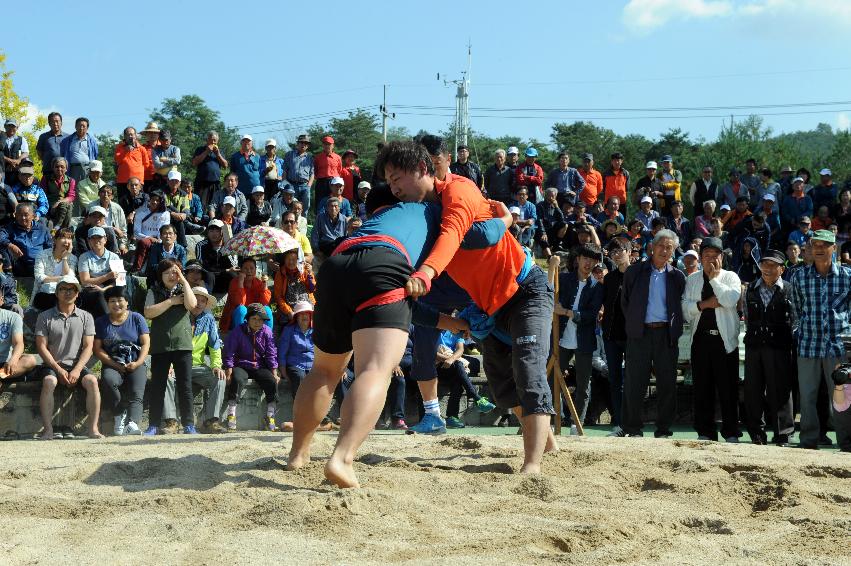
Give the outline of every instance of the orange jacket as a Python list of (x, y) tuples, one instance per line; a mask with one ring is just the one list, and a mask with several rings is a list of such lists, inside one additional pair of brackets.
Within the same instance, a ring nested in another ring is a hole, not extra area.
[(580, 199), (590, 207), (598, 200), (600, 194), (603, 190), (603, 179), (601, 173), (593, 168), (586, 174), (583, 168), (578, 169), (579, 173), (585, 181), (585, 187), (579, 194)]
[(492, 314), (501, 307), (516, 293), (518, 286), (516, 279), (525, 261), (525, 255), (519, 243), (507, 232), (496, 245), (488, 248), (471, 250), (460, 249), (460, 244), (473, 222), (487, 220), (493, 217), (489, 204), (475, 184), (466, 178), (456, 176), (447, 182), (435, 179), (434, 186), (442, 205), (442, 213), (440, 233), (429, 255), (423, 263), (436, 271), (438, 275), (445, 270), (462, 288), (468, 292), (475, 303), (485, 312)]
[(227, 296), (228, 297), (220, 319), (220, 329), (223, 333), (230, 331), (231, 320), (233, 312), (239, 305), (248, 305), (254, 303), (260, 303), (268, 306), (271, 299), (272, 293), (261, 279), (254, 278), (247, 288), (239, 287), (239, 281), (238, 277), (234, 277), (230, 283)]
[(127, 183), (130, 177), (136, 177), (144, 182), (147, 169), (152, 167), (151, 155), (148, 149), (141, 145), (137, 145), (130, 151), (123, 141), (115, 146), (114, 159), (117, 166), (117, 170), (116, 183)]
[[(290, 318), (292, 314), (293, 308), (286, 300), (286, 294), (289, 278), (279, 270), (275, 275), (274, 284), (273, 300), (277, 307), (278, 312), (283, 314)], [(313, 292), (315, 288), (315, 279), (309, 263), (305, 263), (304, 270), (298, 275), (308, 294), (308, 298), (311, 303), (315, 304)]]

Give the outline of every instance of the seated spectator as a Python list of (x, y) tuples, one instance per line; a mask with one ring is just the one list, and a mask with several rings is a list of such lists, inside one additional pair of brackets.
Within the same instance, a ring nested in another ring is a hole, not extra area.
[[(104, 222), (100, 225), (106, 228), (110, 228), (116, 238), (118, 246), (117, 253), (121, 255), (126, 254), (128, 250), (127, 246), (128, 238), (127, 222), (125, 214), (120, 205), (113, 201), (114, 189), (111, 185), (105, 184), (100, 187), (98, 194), (98, 198), (89, 204), (88, 211), (96, 207), (102, 208), (105, 214)], [(106, 230), (109, 238), (110, 230)]]
[[(150, 194), (146, 208), (138, 209), (134, 214), (134, 237), (136, 241), (136, 249), (134, 263), (131, 269), (135, 272), (141, 271), (146, 264), (148, 254), (153, 244), (160, 242), (160, 227), (170, 224), (170, 213), (163, 208), (163, 197), (161, 193), (155, 192)], [(128, 190), (131, 184), (128, 183)]]
[(234, 276), (239, 270), (239, 265), (236, 256), (227, 254), (224, 250), (223, 233), (224, 224), (221, 220), (212, 219), (206, 229), (206, 238), (196, 245), (195, 256), (201, 263), (203, 269), (212, 275), (214, 279), (213, 292), (223, 292), (227, 291)]
[(17, 200), (11, 187), (5, 183), (2, 175), (2, 171), (0, 171), (0, 228), (12, 222), (14, 218), (14, 213), (17, 202)]
[(743, 221), (752, 215), (752, 214), (748, 208), (749, 201), (747, 196), (741, 196), (736, 199), (735, 208), (732, 212), (725, 220), (725, 225), (728, 231), (732, 231), (738, 223)]
[[(125, 287), (111, 287), (103, 293), (108, 305), (108, 313), (95, 320), (94, 354), (102, 363), (101, 380), (105, 406), (112, 412), (114, 419), (114, 436), (141, 435), (140, 423), (143, 416), (143, 398), (147, 380), (147, 368), (145, 364), (150, 345), (150, 331), (144, 317), (140, 314), (129, 310), (129, 302)], [(122, 387), (128, 393), (122, 399)]]
[(181, 184), (181, 190), (186, 194), (190, 203), (189, 214), (184, 222), (186, 235), (196, 235), (203, 234), (209, 221), (199, 195), (195, 194), (192, 181), (188, 179), (182, 179)]
[[(3, 338), (0, 342), (0, 386), (4, 379), (19, 377), (26, 374), (36, 367), (38, 361), (34, 355), (24, 354), (23, 319), (20, 313), (2, 308), (0, 312), (0, 334)], [(0, 295), (0, 305), (5, 306), (4, 296)]]
[(689, 275), (698, 271), (700, 267), (698, 252), (689, 248), (681, 258), (682, 267), (681, 269), (687, 277)]
[[(267, 202), (272, 200), (279, 191), (279, 183), (284, 177), (284, 163), (282, 159), (276, 155), (277, 149), (277, 142), (273, 137), (265, 141), (265, 155), (261, 156), (259, 162), (259, 170), (260, 174), (263, 179), (263, 187)], [(253, 225), (249, 221), (249, 225)]]
[(78, 266), (79, 280), (82, 286), (82, 290), (79, 297), (79, 306), (94, 316), (98, 318), (108, 313), (108, 306), (103, 293), (111, 286), (126, 287), (126, 282), (122, 259), (116, 254), (106, 249), (105, 244), (106, 237), (103, 228), (97, 226), (89, 229), (88, 234), (89, 251), (85, 252), (79, 257)]
[(340, 200), (334, 196), (324, 201), (325, 207), (319, 209), (320, 211), (316, 218), (311, 237), (311, 244), (315, 254), (319, 250), (325, 257), (330, 256), (340, 239), (346, 236), (348, 224), (348, 218), (344, 215), (340, 213)]
[(278, 364), (280, 376), (289, 380), (292, 396), (294, 400), (300, 384), (313, 367), (314, 353), (312, 321), (313, 315), (313, 305), (309, 302), (303, 301), (295, 304), (292, 309), (292, 320), (284, 326), (278, 341)]
[(204, 269), (202, 264), (199, 260), (195, 259), (187, 262), (184, 268), (186, 278), (192, 288), (201, 287), (206, 289), (208, 293), (211, 293), (215, 282), (213, 275)]
[(252, 258), (242, 258), (240, 265), (240, 271), (232, 280), (228, 289), (227, 300), (220, 318), (220, 330), (224, 333), (239, 326), (244, 322), (248, 312), (247, 305), (254, 304), (263, 304), (268, 315), (265, 319), (268, 326), (272, 328), (272, 312), (269, 306), (272, 294), (267, 286), (265, 278), (257, 278), (256, 273), (256, 261)]
[(22, 162), (18, 172), (18, 181), (12, 190), (17, 203), (31, 203), (34, 214), (34, 220), (41, 223), (46, 226), (46, 222), (49, 210), (48, 200), (44, 191), (39, 185), (35, 184), (34, 169), (31, 161), (26, 160)]
[[(100, 394), (97, 378), (85, 367), (92, 355), (95, 328), (92, 315), (75, 305), (81, 286), (74, 275), (65, 275), (57, 284), (57, 306), (38, 315), (35, 331), (36, 348), (43, 364), (36, 369), (36, 378), (41, 380), (40, 410), (44, 428), (40, 436), (41, 440), (52, 440), (54, 436), (52, 421), (54, 413), (54, 391), (59, 384), (71, 390), (79, 384), (86, 391), (86, 405), (89, 438), (103, 438), (98, 426), (100, 410)], [(66, 437), (69, 433), (73, 438), (73, 430), (61, 431)]]
[(811, 229), (811, 219), (807, 216), (802, 216), (798, 223), (798, 228), (789, 234), (788, 241), (795, 242), (798, 246), (803, 247), (805, 243), (809, 240), (813, 233)]
[(16, 276), (33, 277), (35, 260), (42, 251), (52, 248), (52, 241), (49, 233), (42, 223), (36, 221), (32, 203), (24, 202), (17, 205), (15, 215), (15, 222), (0, 229), (0, 251), (3, 255), (3, 267), (6, 272), (11, 272)]
[(247, 222), (248, 226), (256, 226), (260, 225), (269, 226), (269, 221), (272, 214), (271, 204), (265, 200), (265, 188), (261, 186), (257, 186), (252, 189), (251, 200), (247, 217)]
[(149, 436), (166, 433), (166, 429), (161, 429), (169, 371), (173, 367), (177, 391), (178, 402), (184, 434), (198, 434), (194, 424), (193, 398), (191, 375), (193, 345), (190, 313), (198, 304), (183, 274), (180, 264), (173, 259), (165, 259), (159, 263), (155, 279), (149, 288), (145, 301), (144, 316), (150, 320), (151, 342), (150, 350), (151, 364), (151, 375), (149, 397), (149, 425), (143, 434)]
[(536, 224), (538, 220), (536, 208), (534, 204), (528, 200), (528, 189), (521, 187), (516, 191), (516, 201), (512, 203), (512, 207), (517, 207), (519, 211), (519, 217), (514, 224), (520, 227), (520, 236), (519, 241), (523, 246), (531, 247), (534, 240)]
[(564, 219), (564, 215), (557, 203), (558, 189), (551, 187), (545, 190), (544, 200), (537, 205), (536, 215), (542, 228), (540, 236), (538, 240), (547, 258), (554, 252), (561, 251), (561, 243), (567, 232), (567, 225)]
[(181, 267), (185, 267), (187, 258), (187, 253), (185, 247), (176, 242), (177, 236), (173, 225), (167, 224), (160, 227), (159, 234), (159, 242), (152, 245), (148, 256), (147, 269), (146, 273), (149, 278), (156, 273), (158, 264), (164, 259), (168, 258), (173, 259), (180, 263)]
[(186, 246), (186, 230), (185, 221), (188, 219), (190, 210), (190, 197), (180, 189), (182, 178), (181, 173), (176, 170), (168, 171), (167, 178), (167, 187), (164, 196), (165, 208), (169, 213), (170, 223), (175, 229), (177, 243), (185, 248)]
[(601, 226), (601, 233), (600, 239), (602, 246), (606, 247), (610, 241), (620, 233), (621, 228), (616, 220), (606, 219)]
[(321, 211), (326, 209), (326, 205), (329, 198), (338, 198), (340, 205), (340, 213), (347, 218), (352, 218), (353, 214), (351, 203), (347, 198), (343, 197), (344, 181), (341, 177), (333, 177), (330, 181), (330, 191), (329, 196), (320, 200), (317, 210)]
[(40, 183), (45, 192), (47, 198), (49, 210), (47, 218), (52, 221), (54, 228), (69, 226), (72, 214), (72, 207), (76, 199), (76, 181), (67, 174), (68, 164), (64, 157), (55, 157), (52, 162), (50, 171), (45, 174)]
[(53, 248), (49, 250), (43, 250), (38, 256), (34, 265), (34, 278), (31, 305), (40, 312), (55, 307), (57, 303), (56, 288), (58, 282), (65, 276), (69, 275), (73, 276), (76, 272), (78, 258), (72, 252), (73, 239), (74, 235), (70, 228), (64, 228), (57, 231), (53, 244)]
[(366, 202), (367, 197), (372, 188), (370, 183), (367, 181), (360, 181), (357, 186), (357, 191), (355, 197), (352, 202), (354, 215), (363, 222), (367, 219)]
[(84, 211), (88, 209), (91, 204), (98, 199), (100, 188), (106, 184), (102, 178), (103, 168), (102, 162), (98, 160), (92, 160), (87, 167), (88, 172), (86, 178), (76, 183), (76, 199), (73, 212), (76, 217)]
[(755, 239), (751, 237), (747, 237), (743, 241), (738, 252), (734, 257), (733, 266), (742, 284), (748, 284), (760, 277), (759, 261), (761, 256), (761, 251)]
[(640, 210), (636, 215), (636, 219), (642, 222), (645, 230), (650, 230), (653, 219), (658, 218), (660, 213), (652, 209), (653, 200), (650, 196), (641, 197), (640, 206)]
[(391, 421), (389, 426), (394, 430), (399, 430), (404, 431), (408, 430), (408, 426), (405, 420), (405, 412), (407, 380), (411, 378), (411, 373), (413, 362), (413, 348), (412, 333), (409, 331), (406, 347), (402, 357), (396, 368), (394, 368), (391, 374), (391, 380), (387, 395), (386, 403), (389, 407)]
[(223, 241), (226, 242), (248, 227), (244, 220), (236, 216), (236, 203), (234, 197), (226, 197), (221, 207), (220, 221), (222, 222)]
[(294, 249), (283, 254), (283, 259), (274, 279), (274, 289), (273, 298), (277, 308), (279, 324), (287, 324), (292, 320), (294, 307), (297, 303), (304, 302), (315, 304), (313, 293), (315, 289), (315, 279), (309, 262), (299, 262), (299, 255), (298, 250)]
[(90, 208), (87, 214), (79, 224), (74, 232), (74, 252), (78, 257), (89, 250), (88, 240), (89, 236), (89, 230), (95, 227), (99, 227), (103, 228), (106, 235), (106, 248), (113, 253), (118, 253), (118, 242), (116, 234), (112, 228), (106, 226), (106, 220), (107, 210), (97, 205)]
[(167, 183), (169, 172), (176, 171), (177, 166), (181, 164), (181, 152), (179, 147), (172, 144), (171, 133), (166, 130), (159, 132), (158, 139), (159, 143), (152, 148), (152, 163), (155, 170), (153, 178), (155, 187), (161, 187)]
[(249, 379), (253, 379), (264, 391), (266, 402), (265, 430), (276, 431), (275, 414), (277, 410), (277, 387), (280, 380), (278, 373), (278, 356), (270, 323), (271, 319), (267, 306), (257, 303), (248, 304), (244, 317), (245, 321), (235, 326), (225, 339), (223, 363), (228, 382), (227, 430), (237, 430), (236, 410), (240, 394)]
[(675, 200), (671, 203), (670, 212), (671, 216), (667, 220), (667, 225), (678, 237), (683, 246), (692, 239), (692, 226), (688, 219), (683, 216), (683, 201)]
[(568, 222), (576, 224), (587, 224), (597, 229), (600, 225), (594, 217), (587, 213), (587, 204), (583, 201), (579, 200), (574, 205), (572, 214), (566, 216)]
[(298, 231), (302, 234), (307, 235), (308, 231), (308, 225), (306, 216), (304, 214), (304, 209), (303, 211), (304, 204), (300, 201), (294, 200), (292, 204), (292, 211), (296, 214), (298, 219), (297, 226)]
[(625, 219), (623, 215), (620, 211), (620, 199), (616, 196), (611, 196), (606, 202), (604, 210), (595, 216), (596, 220), (602, 225), (607, 220), (612, 220), (621, 225), (625, 224)]
[(299, 243), (301, 252), (300, 256), (302, 260), (308, 263), (312, 263), (313, 253), (310, 241), (304, 233), (300, 232), (297, 228), (298, 219), (300, 218), (296, 211), (288, 212), (283, 215), (281, 225), (282, 229)]
[(438, 378), (451, 379), (452, 387), (447, 404), (446, 428), (465, 428), (465, 423), (459, 418), (460, 412), (460, 400), (462, 393), (466, 393), (468, 399), (473, 401), (480, 413), (487, 413), (493, 410), (496, 406), (485, 397), (479, 395), (478, 391), (471, 381), (469, 375), (470, 362), (463, 357), (464, 351), (464, 340), (462, 336), (445, 330), (440, 335), (436, 358), (437, 372)]
[(218, 190), (213, 195), (208, 210), (210, 219), (222, 217), (222, 207), (227, 197), (231, 197), (233, 201), (232, 203), (235, 209), (234, 215), (243, 221), (246, 219), (248, 211), (247, 201), (242, 191), (237, 190), (239, 181), (236, 173), (230, 173), (225, 179), (225, 183), (224, 187)]
[(821, 205), (817, 210), (816, 217), (812, 219), (811, 228), (813, 231), (820, 230), (827, 230), (831, 224), (835, 224), (834, 220), (830, 216), (830, 211), (828, 205)]
[(269, 201), (271, 206), (272, 212), (269, 222), (271, 226), (280, 228), (281, 218), (284, 213), (291, 210), (295, 201), (294, 197), (295, 191), (289, 184), (285, 184), (283, 189)]
[(703, 202), (703, 214), (695, 218), (695, 234), (702, 237), (708, 237), (711, 231), (711, 222), (714, 217), (714, 215), (716, 208), (716, 202), (713, 200), (708, 200)]
[(138, 179), (134, 177), (127, 182), (127, 189), (123, 195), (119, 196), (118, 203), (121, 207), (124, 213), (128, 228), (128, 237), (133, 236), (133, 232), (136, 212), (138, 210), (147, 210), (149, 197), (147, 193), (142, 192), (142, 182)]

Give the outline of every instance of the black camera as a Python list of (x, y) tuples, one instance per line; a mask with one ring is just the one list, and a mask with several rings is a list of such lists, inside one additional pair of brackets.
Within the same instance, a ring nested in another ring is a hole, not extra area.
[(845, 385), (851, 383), (851, 363), (843, 363), (833, 371), (832, 376), (833, 381), (836, 386)]

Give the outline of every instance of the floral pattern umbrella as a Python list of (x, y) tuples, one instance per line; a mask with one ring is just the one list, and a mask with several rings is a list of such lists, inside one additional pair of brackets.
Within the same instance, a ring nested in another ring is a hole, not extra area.
[(292, 237), (281, 229), (265, 226), (253, 226), (239, 233), (230, 239), (225, 245), (226, 252), (244, 257), (254, 257), (282, 253), (299, 247), (299, 243)]

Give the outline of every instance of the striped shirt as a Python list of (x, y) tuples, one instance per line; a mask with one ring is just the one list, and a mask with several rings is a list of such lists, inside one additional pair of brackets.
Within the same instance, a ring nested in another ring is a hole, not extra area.
[(851, 269), (833, 263), (826, 277), (819, 275), (814, 265), (799, 269), (792, 278), (790, 300), (793, 314), (798, 323), (798, 356), (805, 358), (845, 358), (845, 348), (840, 336), (849, 331), (849, 299), (851, 299)]
[(283, 161), (283, 175), (290, 183), (297, 186), (306, 184), (314, 174), (314, 159), (312, 154), (308, 152), (300, 154), (295, 150), (290, 150), (285, 155)]

